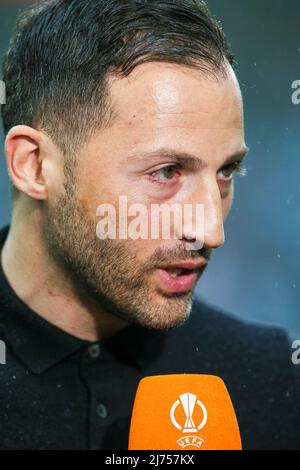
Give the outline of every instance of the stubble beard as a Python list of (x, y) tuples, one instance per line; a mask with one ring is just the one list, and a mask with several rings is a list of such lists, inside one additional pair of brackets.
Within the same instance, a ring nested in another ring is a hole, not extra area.
[(191, 311), (193, 296), (192, 292), (169, 296), (160, 294), (151, 289), (151, 273), (153, 273), (154, 262), (141, 266), (133, 242), (107, 239), (101, 241), (96, 234), (96, 222), (89, 217), (77, 201), (75, 180), (68, 174), (65, 189), (53, 206), (48, 205), (45, 217), (43, 229), (44, 240), (49, 257), (53, 261), (65, 278), (71, 281), (74, 291), (82, 298), (88, 298), (99, 305), (99, 311), (104, 309), (109, 313), (117, 316), (128, 323), (155, 330), (166, 330), (183, 324), (188, 318)]

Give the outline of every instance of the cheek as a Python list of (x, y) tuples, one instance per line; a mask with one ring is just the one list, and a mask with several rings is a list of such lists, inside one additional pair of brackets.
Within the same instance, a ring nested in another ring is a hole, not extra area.
[(97, 220), (96, 215), (97, 208), (102, 204), (111, 204), (115, 207), (116, 197), (110, 183), (109, 178), (104, 175), (101, 171), (94, 170), (94, 171), (87, 172), (87, 171), (78, 172), (77, 176), (76, 187), (77, 197), (80, 205), (84, 212), (96, 221)]

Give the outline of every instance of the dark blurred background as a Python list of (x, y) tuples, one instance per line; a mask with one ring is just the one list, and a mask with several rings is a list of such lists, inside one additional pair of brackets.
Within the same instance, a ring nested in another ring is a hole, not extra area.
[[(246, 178), (237, 177), (234, 206), (226, 224), (226, 244), (216, 252), (204, 276), (197, 286), (197, 295), (208, 301), (241, 317), (259, 322), (284, 325), (294, 338), (300, 335), (300, 213), (300, 176), (299, 139), (300, 105), (294, 105), (291, 100), (292, 90), (291, 85), (294, 80), (300, 80), (300, 32), (299, 28), (300, 0), (208, 0), (208, 5), (220, 20), (229, 39), (238, 64), (237, 71), (244, 96), (247, 143), (251, 150), (246, 162), (248, 173)], [(22, 2), (0, 2), (0, 51), (1, 57), (8, 45), (9, 37)], [(3, 136), (1, 128), (0, 141), (1, 148), (0, 171), (0, 228), (10, 221), (10, 194), (3, 148)]]

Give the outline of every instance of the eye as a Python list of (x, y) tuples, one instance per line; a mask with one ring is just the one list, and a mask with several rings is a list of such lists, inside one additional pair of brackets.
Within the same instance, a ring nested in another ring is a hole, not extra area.
[(178, 177), (178, 165), (171, 165), (164, 167), (154, 172), (150, 175), (152, 180), (153, 179), (158, 182), (163, 182), (172, 181), (177, 174)]
[(233, 180), (233, 178), (234, 174), (238, 174), (242, 176), (246, 176), (247, 172), (246, 168), (245, 167), (241, 161), (237, 161), (225, 166), (217, 175), (221, 175), (220, 179), (226, 182), (229, 182)]

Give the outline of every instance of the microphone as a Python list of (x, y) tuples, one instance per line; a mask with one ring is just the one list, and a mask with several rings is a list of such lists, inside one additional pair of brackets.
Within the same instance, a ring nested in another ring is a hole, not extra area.
[(234, 409), (227, 389), (222, 379), (216, 376), (191, 374), (181, 374), (179, 375), (166, 375), (146, 377), (141, 380), (138, 386), (134, 403), (129, 436), (129, 450), (242, 450), (240, 433)]

